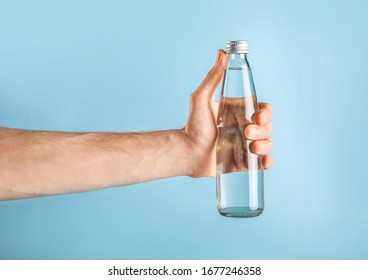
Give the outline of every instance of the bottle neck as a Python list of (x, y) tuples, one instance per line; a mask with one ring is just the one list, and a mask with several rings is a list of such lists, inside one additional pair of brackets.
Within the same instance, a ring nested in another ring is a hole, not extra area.
[(229, 58), (228, 68), (234, 68), (232, 67), (241, 68), (246, 68), (250, 69), (249, 63), (247, 59), (247, 54), (245, 53), (229, 53), (227, 54)]

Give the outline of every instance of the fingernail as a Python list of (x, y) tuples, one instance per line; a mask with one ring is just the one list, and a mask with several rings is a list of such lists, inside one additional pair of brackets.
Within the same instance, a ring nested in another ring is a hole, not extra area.
[(258, 129), (256, 128), (252, 128), (250, 131), (250, 137), (252, 137), (252, 138), (257, 136), (258, 134)]

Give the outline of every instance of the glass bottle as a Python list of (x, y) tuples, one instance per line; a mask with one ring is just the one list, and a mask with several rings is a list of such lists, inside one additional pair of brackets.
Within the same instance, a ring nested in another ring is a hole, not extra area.
[(223, 78), (222, 87), (217, 120), (217, 124), (219, 133), (218, 137), (216, 153), (217, 169), (217, 192), (218, 210), (220, 214), (229, 217), (237, 217), (242, 218), (255, 217), (261, 214), (264, 208), (264, 176), (261, 156), (251, 153), (250, 148), (252, 141), (245, 138), (244, 133), (245, 127), (253, 122), (252, 119), (253, 114), (259, 109), (251, 71), (247, 57), (248, 50), (248, 45), (247, 41), (228, 41), (226, 47), (226, 52), (229, 58), (229, 62)]

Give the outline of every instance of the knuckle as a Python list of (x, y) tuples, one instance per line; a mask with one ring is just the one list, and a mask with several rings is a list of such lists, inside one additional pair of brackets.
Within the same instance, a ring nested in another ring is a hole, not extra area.
[(272, 111), (268, 110), (265, 110), (265, 114), (267, 118), (268, 122), (270, 122), (272, 118)]
[(268, 135), (270, 135), (272, 133), (273, 127), (271, 123), (268, 123), (266, 129), (267, 136)]
[(196, 97), (195, 98), (195, 93), (193, 93), (190, 97), (190, 106), (193, 107), (194, 106)]
[(196, 93), (194, 92), (195, 93), (191, 94), (190, 98), (190, 102), (193, 103), (195, 101), (196, 97)]
[(192, 107), (201, 102), (202, 102), (203, 98), (204, 98), (202, 94), (200, 94), (200, 92), (195, 91), (190, 97), (190, 104)]
[(273, 109), (271, 104), (267, 103), (263, 103), (264, 108), (268, 110), (272, 113)]
[(212, 67), (207, 74), (206, 78), (207, 77), (208, 78), (212, 78), (215, 74), (214, 70)]
[(271, 138), (269, 138), (267, 139), (269, 143), (271, 148), (273, 147), (274, 143), (273, 139)]
[(210, 80), (215, 79), (216, 79), (218, 75), (217, 76), (217, 72), (215, 68), (213, 66), (213, 69), (212, 67), (208, 73), (207, 72), (206, 79), (212, 79)]

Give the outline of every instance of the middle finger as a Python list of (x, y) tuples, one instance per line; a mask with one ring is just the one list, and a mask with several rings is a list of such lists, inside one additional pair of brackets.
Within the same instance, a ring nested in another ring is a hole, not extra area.
[(260, 140), (265, 139), (269, 137), (272, 131), (272, 124), (270, 123), (268, 123), (262, 126), (254, 124), (251, 124), (249, 125), (245, 128), (244, 133), (245, 137), (249, 140)]

